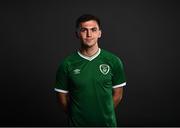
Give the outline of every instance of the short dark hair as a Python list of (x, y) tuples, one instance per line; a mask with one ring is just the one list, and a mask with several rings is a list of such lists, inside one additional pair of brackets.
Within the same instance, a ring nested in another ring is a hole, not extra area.
[(78, 29), (80, 25), (80, 23), (92, 20), (96, 21), (100, 29), (100, 24), (101, 26), (99, 18), (93, 15), (89, 14), (83, 14), (85, 15), (81, 15), (76, 21), (76, 29)]

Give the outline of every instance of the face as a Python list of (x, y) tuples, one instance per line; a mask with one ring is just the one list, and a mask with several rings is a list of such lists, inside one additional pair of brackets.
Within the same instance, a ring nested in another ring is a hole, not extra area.
[(79, 31), (77, 32), (78, 36), (82, 43), (82, 45), (86, 46), (87, 47), (92, 47), (96, 45), (97, 45), (98, 40), (101, 36), (101, 30), (100, 30), (98, 25), (96, 21), (92, 20), (88, 21), (80, 23)]

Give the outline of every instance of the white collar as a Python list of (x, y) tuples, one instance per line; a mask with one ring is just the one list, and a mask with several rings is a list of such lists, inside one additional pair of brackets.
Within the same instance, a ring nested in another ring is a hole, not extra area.
[(97, 52), (92, 56), (91, 57), (85, 56), (78, 51), (78, 55), (83, 58), (87, 60), (92, 61), (94, 59), (100, 54), (101, 50), (100, 47)]

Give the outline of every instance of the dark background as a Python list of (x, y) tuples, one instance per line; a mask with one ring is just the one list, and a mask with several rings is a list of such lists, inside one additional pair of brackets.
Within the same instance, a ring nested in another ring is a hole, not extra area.
[(138, 1), (130, 0), (104, 1), (92, 0), (88, 1), (82, 0), (74, 0), (44, 1), (27, 0), (23, 1), (6, 1), (0, 3), (1, 24), (0, 28), (1, 32), (0, 55), (1, 55), (0, 68), (1, 75), (0, 92), (0, 126), (67, 126), (66, 116), (57, 103), (53, 88), (55, 81), (55, 76), (59, 61), (79, 47), (79, 43), (75, 36), (74, 31), (76, 18), (85, 13), (90, 13), (99, 17), (102, 22), (103, 34), (100, 43), (100, 47), (110, 51), (121, 57), (124, 63), (127, 80), (127, 85), (124, 89), (124, 98), (116, 111), (117, 113), (118, 126), (180, 126), (180, 107), (179, 98), (180, 94), (179, 89), (180, 89), (179, 74), (179, 23), (179, 17), (180, 11), (178, 1)]

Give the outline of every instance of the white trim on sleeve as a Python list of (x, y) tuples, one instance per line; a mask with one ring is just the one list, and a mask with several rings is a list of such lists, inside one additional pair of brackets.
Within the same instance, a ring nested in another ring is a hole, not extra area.
[(55, 88), (54, 90), (58, 92), (64, 93), (68, 93), (68, 91), (66, 90), (59, 89)]
[(123, 83), (118, 85), (113, 86), (113, 88), (116, 88), (121, 87), (126, 85), (126, 82)]

